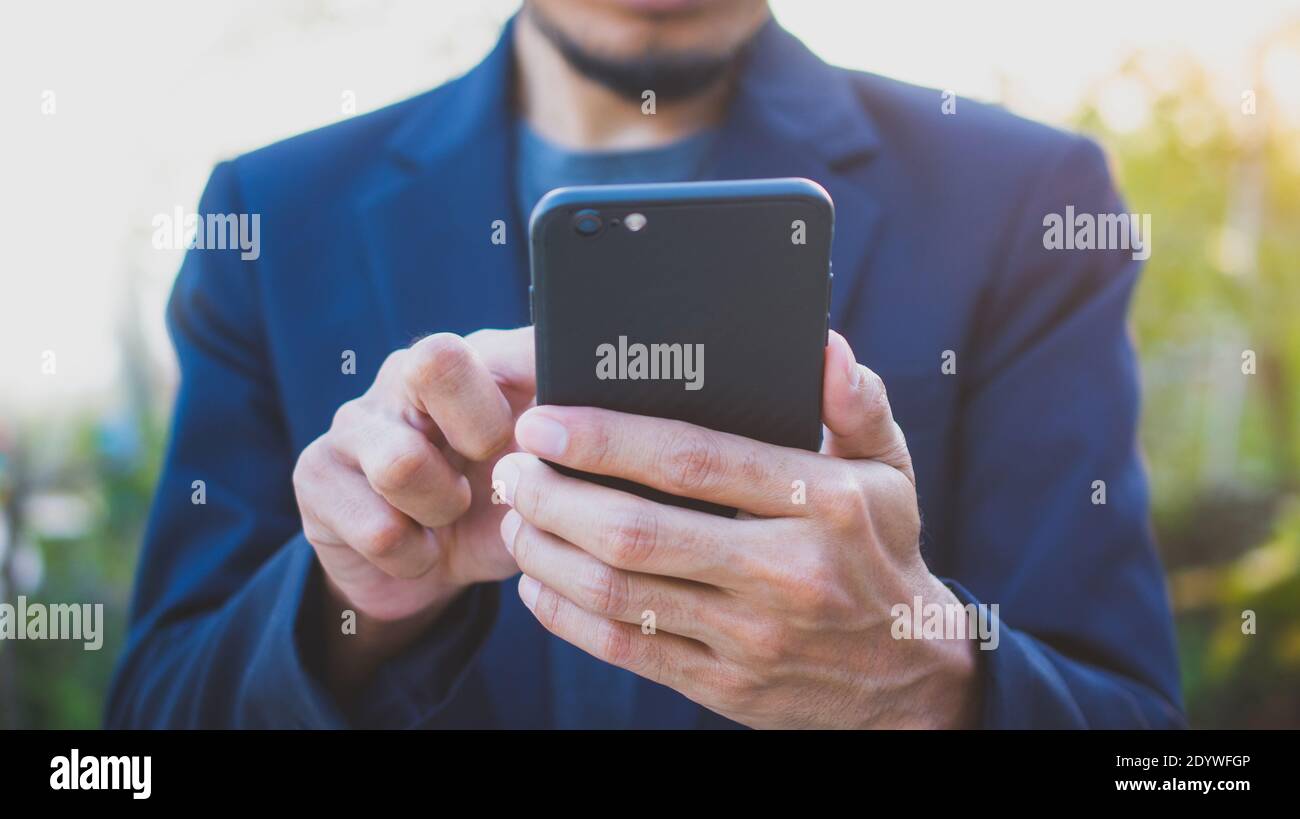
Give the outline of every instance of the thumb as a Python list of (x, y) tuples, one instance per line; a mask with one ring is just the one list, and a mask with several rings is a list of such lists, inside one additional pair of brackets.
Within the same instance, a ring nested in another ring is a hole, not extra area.
[(902, 472), (915, 484), (912, 462), (902, 430), (894, 420), (883, 381), (875, 372), (857, 362), (847, 341), (838, 333), (830, 330), (825, 359), (822, 414), (827, 433), (821, 450), (826, 454), (847, 459), (870, 459), (880, 461)]

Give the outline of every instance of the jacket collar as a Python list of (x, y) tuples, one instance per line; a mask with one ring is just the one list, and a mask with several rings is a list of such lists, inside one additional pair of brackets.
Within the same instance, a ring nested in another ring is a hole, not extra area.
[(721, 157), (712, 173), (717, 179), (804, 177), (816, 181), (828, 191), (834, 203), (835, 221), (832, 249), (833, 278), (830, 317), (831, 327), (843, 327), (863, 275), (881, 210), (864, 172), (881, 147), (878, 131), (848, 72), (827, 65), (773, 21), (769, 21), (756, 37), (739, 78), (738, 89), (723, 126)]
[(514, 36), (515, 18), (511, 18), (506, 24), (495, 46), (483, 60), (467, 73), (431, 93), (425, 102), (390, 139), (387, 147), (399, 161), (416, 168), (434, 166), (447, 157), (481, 149), (481, 140), (510, 127), (514, 120), (513, 105)]
[[(527, 230), (515, 207), (513, 156), (513, 18), (488, 56), (471, 71), (420, 100), (386, 145), (398, 168), (397, 180), (362, 201), (362, 220), (380, 304), (394, 344), (408, 344), (414, 335), (437, 330), (468, 332), (479, 327), (527, 323)], [(709, 175), (716, 178), (808, 177), (824, 185), (835, 202), (836, 224), (832, 256), (837, 273), (832, 289), (832, 324), (839, 327), (851, 301), (881, 209), (860, 172), (880, 149), (878, 129), (858, 94), (849, 73), (827, 65), (771, 19), (749, 44), (719, 141), (723, 149)], [(506, 247), (489, 245), (490, 228), (498, 219), (506, 225)]]
[(758, 33), (750, 45), (738, 79), (737, 92), (730, 113), (731, 122), (741, 121), (758, 129), (773, 141), (803, 146), (805, 151), (832, 167), (870, 157), (879, 145), (878, 133), (873, 119), (858, 98), (848, 74), (823, 62), (796, 38), (773, 20), (769, 20)]
[[(779, 24), (769, 18), (747, 48), (728, 119), (767, 130), (774, 139), (802, 145), (831, 166), (870, 156), (878, 146), (878, 134), (873, 120), (856, 95), (847, 74), (824, 63)], [(388, 147), (400, 161), (426, 167), (444, 157), (479, 146), (484, 136), (510, 128), (513, 122), (513, 29), (517, 21), (510, 19), (492, 51), (474, 69), (436, 92), (427, 105), (392, 136)]]

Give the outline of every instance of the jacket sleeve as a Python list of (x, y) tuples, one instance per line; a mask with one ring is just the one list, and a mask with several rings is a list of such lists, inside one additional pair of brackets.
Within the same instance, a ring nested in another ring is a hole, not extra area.
[(1144, 253), (1124, 250), (1045, 248), (1047, 214), (1123, 214), (1101, 151), (1089, 140), (1075, 139), (1024, 202), (996, 280), (986, 291), (971, 349), (958, 366), (964, 367), (954, 541), (941, 572), (963, 603), (997, 604), (1001, 628), (997, 648), (981, 651), (984, 697), (983, 724), (987, 727), (1176, 727), (1184, 725), (1170, 611), (1148, 521), (1148, 487), (1137, 443), (1139, 399), (1137, 360), (1126, 329), (1127, 310)]
[[(288, 437), (262, 331), (256, 261), (235, 249), (189, 249), (168, 304), (168, 326), (178, 355), (181, 376), (170, 439), (137, 573), (126, 651), (119, 663), (107, 702), (106, 723), (109, 727), (340, 727), (356, 724), (387, 726), (410, 724), (435, 715), (462, 680), (485, 629), (495, 614), (495, 597), (485, 588), (474, 589), (455, 602), (421, 642), (394, 663), (418, 667), (419, 690), (401, 682), (415, 675), (382, 670), (354, 710), (344, 713), (317, 679), (319, 645), (313, 628), (320, 578), (313, 550), (302, 535), (290, 479), (297, 455)], [(232, 164), (222, 164), (214, 172), (200, 204), (200, 214), (244, 214)]]

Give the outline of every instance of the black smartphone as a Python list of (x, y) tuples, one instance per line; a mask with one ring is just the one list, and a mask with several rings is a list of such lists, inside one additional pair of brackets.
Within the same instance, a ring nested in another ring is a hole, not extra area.
[[(778, 445), (814, 450), (820, 447), (822, 382), (830, 297), (833, 203), (823, 188), (808, 179), (777, 179), (574, 187), (552, 190), (536, 205), (530, 220), (531, 291), (539, 404), (588, 406), (677, 420)], [(563, 471), (660, 501), (719, 514), (734, 514), (735, 510), (671, 495), (626, 481), (582, 473), (554, 465)]]

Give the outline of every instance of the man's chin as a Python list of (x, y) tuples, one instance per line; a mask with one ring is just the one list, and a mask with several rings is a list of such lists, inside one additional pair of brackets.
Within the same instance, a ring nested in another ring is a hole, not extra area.
[[(701, 50), (681, 50), (669, 51), (652, 47), (633, 55), (615, 55), (603, 54), (572, 36), (533, 6), (530, 10), (532, 23), (560, 54), (575, 72), (626, 99), (639, 103), (645, 90), (653, 90), (660, 101), (687, 99), (710, 89), (727, 74), (740, 58), (747, 41), (728, 51), (720, 53)], [(625, 4), (682, 4), (677, 0), (620, 0)], [(687, 0), (685, 6), (697, 6), (696, 0)]]
[(630, 12), (644, 15), (655, 16), (673, 15), (693, 12), (706, 5), (707, 0), (612, 0), (612, 3)]

